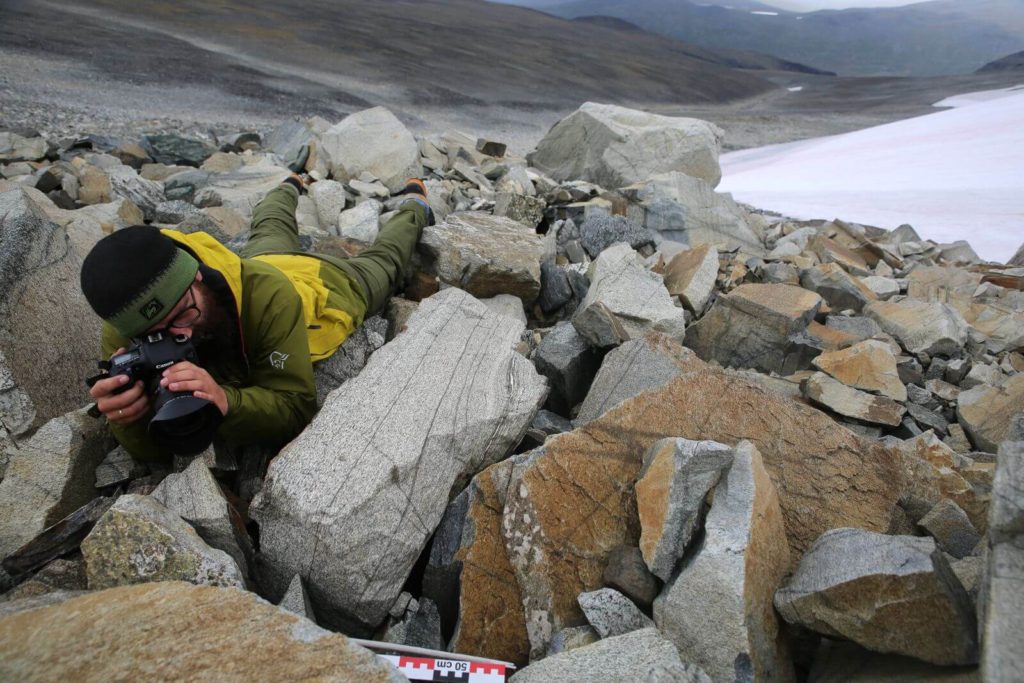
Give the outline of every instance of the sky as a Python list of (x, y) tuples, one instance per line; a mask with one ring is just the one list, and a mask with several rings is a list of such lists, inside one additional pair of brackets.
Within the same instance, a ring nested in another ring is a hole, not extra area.
[(730, 153), (721, 156), (723, 178), (716, 191), (730, 193), (741, 202), (800, 219), (840, 219), (890, 229), (909, 223), (922, 238), (942, 243), (966, 240), (983, 259), (1005, 263), (1024, 241), (1024, 125), (1024, 85), (1014, 88), (961, 95), (936, 104), (946, 107), (936, 113), (845, 134)]

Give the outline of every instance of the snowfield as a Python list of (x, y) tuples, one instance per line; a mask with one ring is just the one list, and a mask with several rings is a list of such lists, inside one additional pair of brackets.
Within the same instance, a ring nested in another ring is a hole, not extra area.
[(800, 219), (840, 219), (892, 229), (907, 222), (924, 238), (943, 243), (966, 239), (983, 259), (1005, 262), (1024, 241), (1024, 89), (1018, 88), (951, 97), (935, 105), (956, 108), (846, 134), (729, 153), (721, 156), (723, 179), (717, 191), (731, 193), (738, 201)]

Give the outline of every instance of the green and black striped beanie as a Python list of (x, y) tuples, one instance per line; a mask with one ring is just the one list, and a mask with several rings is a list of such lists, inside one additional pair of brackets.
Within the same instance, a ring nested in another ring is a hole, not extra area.
[(101, 239), (93, 248), (84, 260), (81, 272), (81, 288), (92, 309), (125, 337), (133, 338), (146, 331), (168, 314), (193, 282), (199, 266), (198, 261), (155, 227), (138, 225), (124, 228)]

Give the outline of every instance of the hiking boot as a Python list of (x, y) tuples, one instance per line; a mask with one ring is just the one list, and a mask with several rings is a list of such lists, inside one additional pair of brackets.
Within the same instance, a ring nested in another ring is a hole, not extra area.
[(403, 188), (394, 194), (395, 196), (408, 195), (410, 200), (416, 201), (425, 207), (427, 211), (427, 226), (435, 225), (436, 221), (432, 210), (427, 201), (427, 189), (424, 182), (417, 178), (410, 178), (406, 182)]

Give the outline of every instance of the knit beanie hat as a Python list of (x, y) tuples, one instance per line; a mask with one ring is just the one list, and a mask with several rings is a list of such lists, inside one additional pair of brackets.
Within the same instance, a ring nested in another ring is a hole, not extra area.
[(81, 288), (92, 309), (125, 337), (132, 338), (144, 332), (164, 317), (178, 302), (193, 282), (199, 266), (198, 261), (155, 227), (139, 225), (123, 228), (100, 240), (85, 258), (81, 272)]

